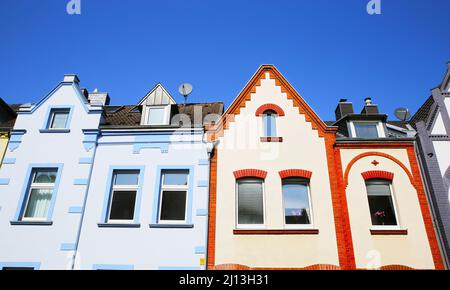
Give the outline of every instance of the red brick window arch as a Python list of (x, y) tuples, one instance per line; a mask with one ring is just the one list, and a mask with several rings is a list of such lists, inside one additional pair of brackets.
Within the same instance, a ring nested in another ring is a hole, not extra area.
[(387, 180), (392, 181), (394, 177), (394, 174), (390, 172), (384, 171), (368, 171), (361, 173), (361, 174), (365, 181), (372, 179), (383, 179)]
[(275, 104), (264, 104), (258, 108), (256, 112), (256, 116), (263, 116), (266, 111), (273, 111), (279, 116), (285, 116), (285, 114), (282, 108), (279, 106)]
[(233, 173), (236, 179), (249, 178), (254, 178), (265, 179), (267, 175), (267, 172), (262, 170), (256, 169), (244, 169), (242, 170), (238, 170)]

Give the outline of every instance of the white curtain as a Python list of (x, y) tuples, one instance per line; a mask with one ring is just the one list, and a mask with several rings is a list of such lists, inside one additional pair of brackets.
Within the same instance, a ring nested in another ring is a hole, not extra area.
[(53, 189), (32, 189), (30, 197), (25, 214), (25, 218), (46, 218), (48, 214), (49, 209), (52, 196)]

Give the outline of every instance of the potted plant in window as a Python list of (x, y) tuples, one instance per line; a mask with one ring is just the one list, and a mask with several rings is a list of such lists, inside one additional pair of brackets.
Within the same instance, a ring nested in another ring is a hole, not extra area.
[(386, 216), (385, 211), (378, 211), (374, 213), (374, 216), (377, 218), (379, 226), (380, 225), (385, 225), (385, 218)]

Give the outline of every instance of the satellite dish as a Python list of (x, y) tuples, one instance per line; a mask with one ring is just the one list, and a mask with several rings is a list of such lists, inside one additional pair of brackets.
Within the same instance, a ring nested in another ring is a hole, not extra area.
[(404, 122), (410, 119), (411, 115), (409, 111), (409, 109), (405, 108), (399, 108), (395, 110), (395, 115), (400, 121)]
[(192, 93), (193, 89), (193, 86), (189, 83), (184, 83), (180, 85), (179, 89), (179, 93), (184, 96), (185, 102), (186, 103), (188, 95)]

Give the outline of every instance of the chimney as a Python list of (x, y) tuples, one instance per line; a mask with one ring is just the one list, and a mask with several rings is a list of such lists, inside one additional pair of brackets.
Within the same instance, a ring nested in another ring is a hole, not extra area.
[(352, 103), (350, 101), (349, 103), (347, 99), (341, 99), (339, 102), (335, 111), (336, 120), (339, 120), (344, 117), (350, 114), (353, 114), (354, 112)]
[(110, 101), (110, 97), (109, 97), (108, 93), (98, 92), (98, 89), (95, 89), (94, 91), (88, 94), (88, 99), (89, 103), (93, 106), (105, 106), (109, 105)]
[(375, 115), (379, 114), (378, 105), (372, 103), (372, 99), (369, 97), (368, 96), (365, 100), (365, 105), (361, 113), (361, 114), (370, 115)]
[(79, 83), (80, 81), (78, 77), (76, 76), (78, 75), (71, 74), (68, 74), (64, 75), (64, 77), (63, 82), (72, 83), (80, 84)]

